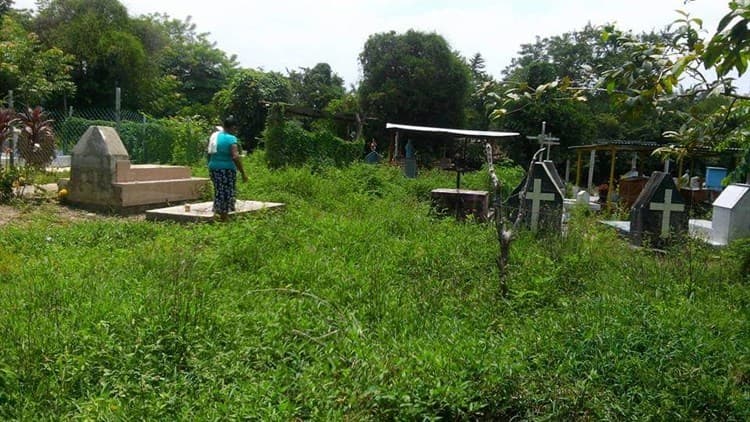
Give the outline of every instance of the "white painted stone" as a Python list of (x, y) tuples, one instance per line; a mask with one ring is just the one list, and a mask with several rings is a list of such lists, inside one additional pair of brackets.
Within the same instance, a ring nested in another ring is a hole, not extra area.
[(720, 195), (713, 204), (713, 227), (711, 239), (713, 243), (722, 244), (726, 245), (733, 240), (750, 236), (750, 185), (737, 184), (733, 184), (724, 189)]

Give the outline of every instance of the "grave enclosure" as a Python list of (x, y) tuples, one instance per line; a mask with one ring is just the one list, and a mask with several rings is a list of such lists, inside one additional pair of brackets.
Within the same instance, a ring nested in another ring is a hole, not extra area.
[(171, 204), (194, 200), (200, 198), (208, 187), (209, 179), (192, 177), (190, 168), (179, 166), (153, 165), (131, 165), (128, 153), (114, 128), (103, 126), (92, 126), (84, 134), (73, 149), (71, 160), (71, 177), (65, 184), (69, 193), (67, 200), (72, 205), (91, 210), (121, 213), (139, 212), (154, 206)]

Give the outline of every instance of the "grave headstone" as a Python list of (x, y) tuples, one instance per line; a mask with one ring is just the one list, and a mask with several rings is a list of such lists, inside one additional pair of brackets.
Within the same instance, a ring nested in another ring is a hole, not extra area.
[(116, 180), (117, 161), (129, 161), (129, 156), (127, 151), (114, 128), (103, 126), (90, 126), (72, 150), (71, 165), (71, 178), (68, 189), (69, 193), (68, 199), (71, 203), (88, 204), (96, 204), (103, 207), (115, 207), (119, 206), (114, 184)]
[(750, 185), (738, 184), (732, 184), (725, 188), (713, 204), (712, 229), (712, 241), (719, 244), (727, 244), (736, 239), (750, 236)]
[(631, 243), (642, 247), (647, 241), (650, 246), (658, 247), (665, 245), (673, 235), (688, 232), (688, 217), (684, 200), (673, 180), (666, 172), (654, 172), (646, 184), (631, 208), (630, 217), (630, 229)]
[(564, 185), (553, 164), (548, 161), (534, 163), (531, 172), (512, 193), (508, 202), (508, 208), (512, 210), (511, 218), (515, 218), (520, 206), (520, 195), (525, 187), (529, 177), (528, 188), (525, 197), (525, 215), (524, 222), (532, 231), (545, 230), (561, 231), (563, 213)]

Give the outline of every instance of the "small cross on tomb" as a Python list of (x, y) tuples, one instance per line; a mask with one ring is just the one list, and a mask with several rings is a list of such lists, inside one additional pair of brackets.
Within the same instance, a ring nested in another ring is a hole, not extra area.
[(527, 139), (532, 140), (537, 140), (540, 146), (546, 148), (546, 160), (550, 161), (550, 155), (551, 145), (560, 145), (560, 139), (551, 135), (553, 134), (546, 134), (546, 121), (542, 121), (542, 129), (540, 134), (536, 136), (527, 136)]
[(534, 181), (533, 191), (526, 193), (526, 199), (532, 200), (531, 219), (531, 230), (536, 231), (537, 229), (540, 215), (541, 205), (541, 201), (554, 201), (555, 197), (554, 193), (546, 193), (542, 192), (542, 180), (537, 178)]
[(651, 202), (649, 210), (662, 211), (661, 230), (661, 237), (668, 237), (670, 229), (671, 213), (674, 212), (684, 212), (685, 209), (684, 204), (673, 203), (672, 200), (673, 189), (666, 189), (665, 191), (663, 203)]

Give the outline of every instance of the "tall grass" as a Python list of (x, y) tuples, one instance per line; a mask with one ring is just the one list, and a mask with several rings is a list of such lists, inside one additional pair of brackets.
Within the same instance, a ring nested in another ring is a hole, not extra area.
[[(717, 251), (691, 242), (665, 256), (635, 250), (581, 211), (573, 219), (568, 237), (539, 237), (522, 232), (512, 251), (509, 299), (501, 298), (494, 261), (497, 245), (493, 226), (435, 218), (429, 211), (429, 190), (454, 185), (454, 175), (430, 171), (411, 181), (392, 168), (357, 165), (347, 168), (267, 170), (257, 153), (246, 160), (251, 182), (240, 186), (239, 198), (286, 202), (286, 211), (241, 218), (224, 225), (182, 225), (111, 218), (76, 222), (61, 221), (43, 207), (21, 221), (4, 226), (0, 238), (0, 419), (259, 419), (263, 420), (502, 419), (670, 419), (747, 420), (750, 416), (750, 293), (740, 257), (748, 256), (746, 245)], [(485, 189), (485, 175), (475, 173), (462, 179), (466, 188)], [(510, 186), (518, 182), (519, 172), (507, 168), (503, 173)], [(690, 264), (699, 263), (700, 271), (685, 271)]]

